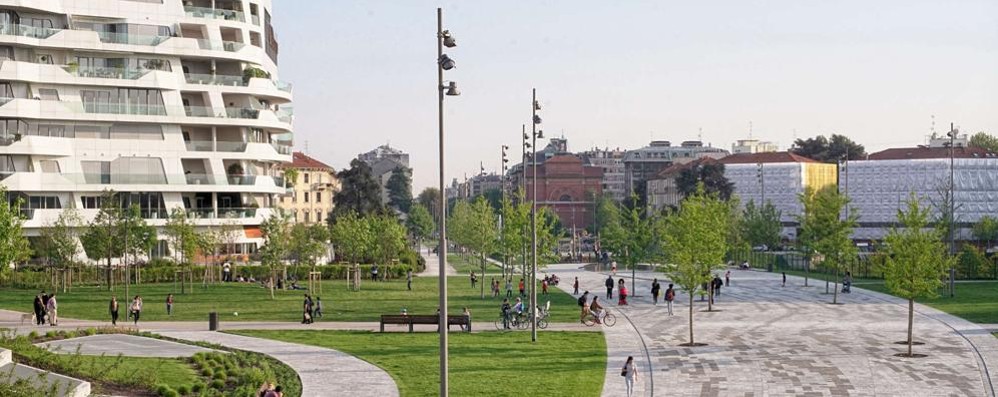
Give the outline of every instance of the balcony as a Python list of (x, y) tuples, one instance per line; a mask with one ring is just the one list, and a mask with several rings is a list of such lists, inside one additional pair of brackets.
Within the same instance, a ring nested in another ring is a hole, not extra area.
[(246, 150), (247, 144), (243, 142), (219, 141), (213, 143), (212, 141), (187, 141), (186, 146), (188, 151), (205, 152), (243, 152)]
[(247, 45), (244, 43), (225, 41), (213, 41), (205, 39), (196, 39), (200, 49), (207, 50), (234, 52), (238, 52)]
[(224, 86), (235, 86), (244, 87), (248, 85), (242, 76), (217, 75), (205, 74), (185, 74), (186, 82), (190, 84), (215, 85)]
[(165, 36), (145, 35), (125, 33), (107, 32), (98, 31), (97, 34), (101, 41), (105, 43), (121, 44), (151, 46), (155, 46), (171, 38), (171, 36)]
[(162, 105), (146, 105), (126, 103), (102, 103), (82, 102), (84, 113), (112, 114), (133, 115), (144, 115), (163, 116), (167, 115), (166, 106)]
[(184, 106), (186, 116), (191, 117), (216, 117), (212, 107), (206, 106)]
[(8, 25), (0, 25), (0, 34), (26, 37), (40, 39), (45, 39), (62, 30), (60, 29), (44, 28), (25, 25), (16, 25), (10, 24)]
[(20, 134), (14, 134), (12, 135), (8, 135), (0, 136), (0, 146), (9, 146), (16, 142), (20, 141), (22, 137)]
[(80, 66), (67, 66), (62, 67), (70, 74), (78, 77), (99, 78), (116, 79), (137, 80), (149, 72), (147, 69), (137, 69), (106, 67)]
[(227, 180), (230, 185), (238, 185), (242, 186), (255, 185), (256, 183), (256, 175), (247, 175), (241, 174), (239, 175), (228, 175)]
[(288, 93), (292, 93), (293, 89), (293, 85), (291, 83), (275, 80), (274, 79), (274, 83), (277, 89)]
[(202, 7), (186, 6), (184, 8), (187, 15), (193, 17), (199, 18), (216, 19), (245, 22), (245, 13), (241, 11)]
[(186, 183), (189, 185), (207, 185), (212, 184), (213, 175), (209, 174), (201, 174), (189, 173), (185, 175)]
[(271, 143), (272, 147), (280, 154), (287, 155), (291, 155), (293, 151), (293, 147), (290, 145), (286, 145), (274, 143)]
[(230, 118), (241, 119), (258, 119), (260, 115), (260, 110), (256, 109), (249, 108), (231, 107), (226, 107), (226, 117)]

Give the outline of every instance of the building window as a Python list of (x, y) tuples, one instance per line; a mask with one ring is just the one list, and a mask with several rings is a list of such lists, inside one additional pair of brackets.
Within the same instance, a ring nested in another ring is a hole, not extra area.
[(321, 223), (322, 221), (322, 211), (320, 210), (316, 210), (316, 221), (317, 223)]
[(305, 185), (309, 183), (309, 173), (304, 173), (303, 175)]
[(294, 210), (293, 212), (293, 216), (294, 222), (298, 222), (298, 210)]
[(322, 203), (321, 192), (316, 192), (315, 195), (315, 199), (316, 203)]
[(296, 203), (297, 201), (297, 192), (293, 192), (292, 195), (292, 203)]
[(310, 221), (310, 212), (306, 211), (304, 211), (304, 221), (305, 223), (309, 223)]
[(307, 203), (310, 201), (309, 198), (309, 192), (304, 192), (304, 202)]

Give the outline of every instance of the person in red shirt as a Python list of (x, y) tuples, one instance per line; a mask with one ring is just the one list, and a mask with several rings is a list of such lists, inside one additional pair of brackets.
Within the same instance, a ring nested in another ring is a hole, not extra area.
[(519, 292), (521, 296), (525, 296), (525, 287), (524, 280), (521, 278), (518, 285), (519, 289)]
[(542, 281), (542, 293), (543, 295), (547, 295), (548, 291), (548, 280), (546, 279)]

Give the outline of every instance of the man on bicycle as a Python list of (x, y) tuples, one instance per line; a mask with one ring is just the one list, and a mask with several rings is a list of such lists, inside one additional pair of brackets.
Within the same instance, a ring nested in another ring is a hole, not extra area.
[(602, 320), (604, 312), (603, 308), (598, 302), (598, 296), (594, 296), (592, 301), (589, 306), (589, 310), (595, 315), (595, 322), (598, 324), (602, 324)]
[(523, 314), (524, 308), (523, 301), (522, 303), (521, 298), (516, 298), (516, 304), (512, 307), (512, 311), (516, 313), (518, 317), (519, 316)]

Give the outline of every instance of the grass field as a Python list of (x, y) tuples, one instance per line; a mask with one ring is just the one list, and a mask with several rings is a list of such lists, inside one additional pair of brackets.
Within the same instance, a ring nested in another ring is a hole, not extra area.
[[(976, 323), (985, 324), (998, 324), (998, 282), (957, 282), (955, 286), (955, 297), (948, 297), (948, 289), (940, 289), (938, 298), (928, 299), (919, 299), (915, 301), (924, 304)], [(884, 284), (880, 283), (868, 283), (855, 285), (858, 287), (889, 294)]]
[[(225, 283), (203, 288), (199, 285), (185, 295), (180, 295), (172, 284), (146, 284), (131, 287), (130, 293), (142, 295), (144, 303), (141, 319), (151, 321), (207, 321), (209, 311), (218, 311), (221, 321), (300, 321), (304, 291), (276, 291), (276, 300), (271, 300), (268, 290), (252, 284)], [(405, 281), (377, 282), (363, 281), (359, 292), (348, 291), (345, 280), (323, 281), (323, 321), (378, 321), (380, 314), (398, 314), (404, 306), (412, 314), (432, 314), (436, 312), (438, 299), (438, 283), (436, 277), (416, 277), (413, 281), (413, 291), (407, 291)], [(94, 320), (109, 320), (108, 305), (111, 293), (95, 287), (80, 287), (67, 294), (58, 294), (59, 317)], [(472, 290), (467, 276), (448, 277), (449, 309), (452, 313), (460, 312), (463, 307), (469, 307), (477, 321), (490, 321), (497, 315), (501, 299), (490, 298), (480, 299), (479, 289)], [(552, 287), (550, 295), (537, 297), (539, 302), (551, 301), (552, 322), (577, 322), (577, 307), (575, 298)], [(33, 298), (38, 290), (0, 289), (0, 308), (25, 312), (30, 311)], [(167, 317), (164, 302), (168, 293), (175, 293), (174, 316)], [(123, 288), (117, 290), (120, 307), (121, 321), (125, 321), (125, 309), (130, 301), (124, 299)]]
[[(584, 332), (541, 332), (538, 343), (530, 343), (526, 333), (452, 333), (450, 337), (450, 393), (456, 396), (485, 395), (491, 396), (560, 395), (583, 396), (598, 396), (601, 392), (606, 366), (606, 347), (602, 333)], [(439, 385), (438, 335), (434, 334), (414, 334), (329, 331), (241, 331), (232, 333), (330, 348), (342, 351), (377, 365), (390, 374), (398, 386), (402, 396), (428, 396), (437, 394)]]
[[(477, 274), (481, 274), (481, 264), (480, 259), (471, 255), (466, 256), (458, 254), (454, 254), (448, 253), (448, 262), (455, 270), (459, 275), (467, 275), (473, 271)], [(486, 275), (494, 275), (498, 276), (501, 272), (501, 268), (499, 266), (489, 263), (486, 267)]]

